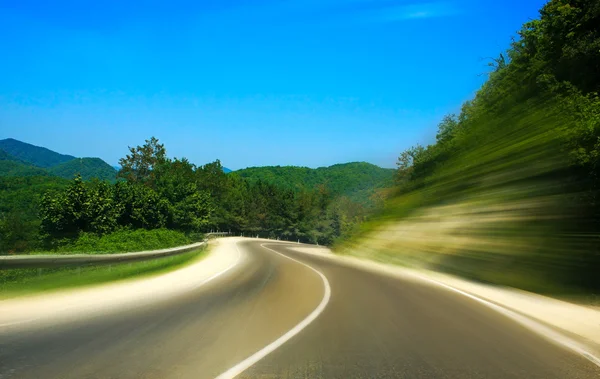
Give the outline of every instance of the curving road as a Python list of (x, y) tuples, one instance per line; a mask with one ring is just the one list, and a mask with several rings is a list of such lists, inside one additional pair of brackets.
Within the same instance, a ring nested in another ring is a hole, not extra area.
[(287, 244), (246, 239), (237, 246), (250, 257), (220, 277), (195, 290), (170, 299), (130, 310), (39, 330), (0, 329), (0, 378), (216, 378), (335, 378), (600, 378), (600, 369), (589, 361), (549, 342), (502, 315), (466, 297), (423, 283), (375, 274), (317, 256), (296, 252)]

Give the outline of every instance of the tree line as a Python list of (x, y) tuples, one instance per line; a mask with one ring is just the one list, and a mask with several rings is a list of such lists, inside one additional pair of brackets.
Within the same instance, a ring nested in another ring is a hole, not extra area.
[[(13, 204), (13, 209), (6, 212), (0, 227), (0, 235), (3, 240), (1, 251), (16, 253), (33, 249), (56, 249), (74, 241), (84, 234), (103, 236), (122, 230), (145, 230), (168, 229), (179, 231), (191, 236), (198, 236), (207, 231), (216, 230), (330, 245), (336, 239), (348, 233), (367, 216), (366, 208), (346, 197), (331, 193), (325, 185), (297, 190), (263, 181), (243, 178), (235, 173), (225, 173), (219, 160), (197, 167), (186, 159), (168, 158), (165, 146), (153, 137), (142, 145), (129, 148), (129, 154), (119, 161), (121, 168), (114, 183), (97, 179), (85, 181), (79, 175), (70, 181), (63, 181), (46, 191), (44, 186), (29, 203), (34, 209), (25, 212), (24, 205)], [(13, 178), (2, 178), (8, 182), (25, 179)], [(6, 195), (11, 193), (7, 186)], [(20, 220), (9, 219), (14, 216)]]

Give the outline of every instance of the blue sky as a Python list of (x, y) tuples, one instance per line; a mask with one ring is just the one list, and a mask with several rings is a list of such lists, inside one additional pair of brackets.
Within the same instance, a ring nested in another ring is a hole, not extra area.
[(58, 0), (54, 1), (0, 0), (0, 72), (0, 139), (10, 137), (76, 156), (97, 156), (114, 165), (127, 151), (127, 146), (135, 146), (154, 135), (164, 143), (170, 156), (186, 157), (198, 165), (218, 158), (230, 169), (266, 165), (300, 165), (315, 167), (351, 161), (365, 161), (392, 168), (400, 152), (417, 143), (426, 144), (433, 141), (437, 123), (444, 114), (457, 111), (482, 83), (487, 67), (485, 58), (497, 56), (524, 22), (537, 16), (543, 0), (458, 0), (421, 2), (413, 0), (324, 0), (116, 1)]

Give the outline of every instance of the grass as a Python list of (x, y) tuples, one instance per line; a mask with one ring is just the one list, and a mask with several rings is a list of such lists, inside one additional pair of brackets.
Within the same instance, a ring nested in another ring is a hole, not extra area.
[(11, 298), (31, 294), (75, 287), (80, 287), (109, 282), (154, 275), (171, 271), (203, 258), (206, 253), (206, 247), (182, 254), (152, 260), (132, 263), (125, 263), (117, 265), (109, 265), (74, 267), (47, 269), (18, 269), (0, 270), (0, 299)]

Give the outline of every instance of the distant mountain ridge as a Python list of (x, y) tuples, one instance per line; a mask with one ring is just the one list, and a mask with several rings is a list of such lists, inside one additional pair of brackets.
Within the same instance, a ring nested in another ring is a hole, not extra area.
[(77, 157), (58, 153), (46, 148), (30, 144), (12, 138), (8, 138), (0, 141), (0, 149), (12, 156), (24, 162), (29, 163), (35, 166), (43, 168), (48, 168), (74, 159)]
[(15, 157), (0, 149), (0, 176), (21, 176), (25, 177), (32, 176), (49, 176), (49, 173), (45, 170), (41, 168), (33, 166)]
[(116, 179), (117, 170), (101, 159), (99, 158), (77, 158), (73, 156), (58, 153), (48, 149), (30, 144), (10, 138), (0, 141), (0, 176), (57, 176), (63, 178), (70, 179), (79, 173), (85, 181), (94, 178), (112, 181)]

